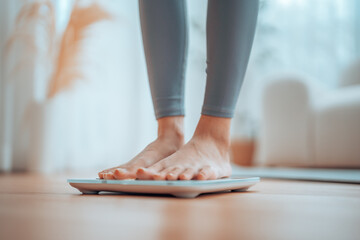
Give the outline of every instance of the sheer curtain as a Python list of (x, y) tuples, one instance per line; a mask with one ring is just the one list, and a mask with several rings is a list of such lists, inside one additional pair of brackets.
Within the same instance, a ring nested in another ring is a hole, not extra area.
[[(54, 1), (0, 1), (0, 42), (1, 46), (0, 99), (0, 171), (28, 170), (51, 172), (71, 169), (108, 167), (125, 162), (133, 156), (156, 136), (156, 122), (154, 117), (143, 54), (137, 0), (79, 1), (81, 5), (86, 6), (96, 3), (109, 13), (112, 18), (99, 21), (93, 24), (86, 30), (76, 62), (79, 76), (70, 87), (59, 92), (55, 97), (48, 99), (46, 94), (56, 62), (52, 56), (57, 56), (60, 42), (68, 23), (75, 1), (70, 0)], [(355, 9), (359, 10), (359, 2), (355, 0), (344, 1), (338, 0), (323, 1), (319, 0), (269, 0), (261, 2), (258, 27), (247, 74), (238, 104), (237, 112), (234, 120), (233, 133), (235, 137), (256, 137), (259, 102), (262, 87), (266, 81), (268, 75), (289, 71), (303, 72), (331, 87), (335, 87), (337, 79), (342, 69), (359, 55), (359, 17)], [(186, 77), (186, 139), (190, 138), (200, 114), (205, 85), (206, 49), (205, 42), (206, 0), (188, 1), (190, 34), (189, 55)], [(35, 3), (43, 4), (35, 12), (35, 17), (16, 25), (16, 19), (25, 5)], [(24, 34), (17, 36), (9, 48), (8, 41), (20, 28)], [(51, 31), (51, 21), (54, 21), (54, 31)], [(49, 54), (53, 49), (53, 55)]]
[[(46, 92), (51, 76), (51, 70), (56, 62), (46, 55), (51, 48), (50, 38), (54, 37), (54, 47), (58, 48), (75, 1), (50, 1), (55, 13), (52, 17), (47, 1), (1, 1), (1, 11), (9, 14), (1, 15), (1, 22), (5, 21), (1, 36), (6, 36), (2, 41), (1, 112), (1, 170), (30, 170), (46, 172), (68, 169), (102, 167), (125, 161), (154, 137), (156, 131), (146, 76), (146, 70), (143, 58), (137, 6), (137, 1), (83, 1), (79, 3), (85, 6), (97, 3), (111, 15), (111, 19), (97, 22), (91, 25), (85, 32), (84, 38), (81, 42), (76, 68), (81, 75), (70, 87), (61, 91), (51, 99), (46, 99)], [(40, 2), (41, 6), (33, 15), (39, 15), (24, 22), (21, 26), (15, 25), (16, 19), (25, 6)], [(8, 40), (19, 27), (28, 29), (28, 33), (16, 37), (10, 49), (6, 49)], [(49, 32), (47, 26), (53, 18), (56, 24), (56, 32)]]
[[(5, 171), (27, 170), (45, 172), (49, 172), (87, 168), (92, 169), (99, 169), (126, 162), (156, 137), (157, 128), (147, 79), (146, 68), (142, 45), (137, 1), (130, 0), (96, 1), (89, 0), (79, 1), (66, 0), (58, 1), (48, 1), (42, 0), (18, 1), (1, 1), (1, 47), (2, 51), (1, 66), (0, 170)], [(47, 54), (52, 46), (49, 41), (53, 38), (55, 48), (59, 48), (60, 42), (68, 23), (73, 7), (77, 2), (85, 7), (94, 3), (99, 5), (111, 15), (111, 19), (96, 22), (86, 30), (77, 59), (76, 68), (81, 76), (68, 87), (52, 98), (47, 100), (47, 91), (52, 72), (56, 61), (49, 58)], [(189, 140), (199, 118), (205, 85), (205, 39), (206, 1), (189, 3), (190, 33), (194, 39), (190, 41), (186, 91), (186, 138)], [(35, 3), (42, 6), (33, 11), (31, 21), (24, 21), (17, 25), (16, 20), (23, 9)], [(27, 33), (16, 37), (9, 49), (7, 44), (19, 27)], [(55, 32), (49, 32), (48, 24), (55, 20)], [(53, 17), (50, 10), (48, 4), (53, 8)]]

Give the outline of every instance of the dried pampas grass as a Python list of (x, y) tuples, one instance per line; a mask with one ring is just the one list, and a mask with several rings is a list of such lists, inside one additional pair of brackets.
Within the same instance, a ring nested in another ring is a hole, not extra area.
[(87, 7), (81, 7), (76, 3), (71, 14), (70, 19), (61, 41), (54, 73), (50, 81), (47, 95), (48, 99), (53, 98), (56, 94), (72, 85), (75, 80), (82, 77), (78, 64), (78, 59), (80, 52), (81, 44), (85, 37), (85, 30), (91, 25), (99, 21), (111, 18), (109, 14), (101, 8), (98, 4), (95, 3)]
[(36, 41), (37, 36), (34, 32), (35, 27), (43, 27), (47, 42), (48, 42), (46, 52), (48, 53), (47, 58), (52, 58), (53, 54), (55, 34), (55, 18), (53, 5), (47, 0), (42, 1), (25, 3), (20, 10), (15, 22), (14, 29), (12, 33), (5, 43), (4, 50), (4, 55), (5, 59), (8, 59), (12, 50), (15, 50), (15, 44), (20, 42), (23, 46), (21, 56), (10, 70), (12, 75), (16, 72), (21, 70), (25, 66), (33, 59), (33, 55), (37, 53), (38, 49)]
[[(50, 71), (48, 88), (46, 95), (48, 99), (52, 98), (61, 91), (67, 88), (77, 79), (82, 77), (78, 64), (78, 60), (82, 43), (85, 38), (85, 33), (89, 26), (102, 20), (111, 19), (111, 17), (102, 7), (95, 3), (85, 7), (81, 7), (77, 1), (72, 10), (68, 24), (61, 38), (60, 44), (56, 46), (55, 10), (50, 0), (39, 0), (32, 2), (28, 2), (23, 5), (17, 16), (13, 32), (7, 40), (4, 47), (4, 57), (9, 64), (10, 74), (8, 79), (12, 79), (14, 74), (31, 64), (34, 58), (42, 48), (41, 57), (36, 61), (43, 61), (42, 65), (52, 63), (54, 71)], [(46, 41), (39, 45), (39, 35), (37, 31), (37, 27), (41, 27), (41, 37)], [(21, 53), (13, 55), (13, 51), (18, 50), (16, 43), (20, 43)]]

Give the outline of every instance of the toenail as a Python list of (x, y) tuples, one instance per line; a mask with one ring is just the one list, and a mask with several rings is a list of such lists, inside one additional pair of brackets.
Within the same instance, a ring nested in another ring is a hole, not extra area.
[(146, 170), (144, 168), (141, 168), (137, 169), (137, 172), (144, 172)]
[(162, 176), (160, 174), (156, 174), (154, 175), (153, 176), (154, 180), (158, 179), (162, 179)]

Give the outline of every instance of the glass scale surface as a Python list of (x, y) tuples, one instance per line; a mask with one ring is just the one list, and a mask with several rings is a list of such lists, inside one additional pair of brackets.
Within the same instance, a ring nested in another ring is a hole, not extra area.
[(97, 194), (100, 192), (115, 192), (130, 193), (153, 194), (170, 194), (176, 197), (185, 198), (194, 198), (203, 193), (209, 193), (239, 191), (237, 192), (247, 191), (252, 186), (261, 181), (259, 177), (240, 178), (234, 177), (236, 178), (228, 178), (213, 180), (191, 180), (183, 181), (185, 180), (169, 181), (147, 180), (116, 180), (94, 179), (68, 179), (68, 183), (73, 187), (77, 189), (84, 194)]

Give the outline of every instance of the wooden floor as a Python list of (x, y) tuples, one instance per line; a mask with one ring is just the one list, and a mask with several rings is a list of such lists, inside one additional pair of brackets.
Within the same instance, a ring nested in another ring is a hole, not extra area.
[(360, 239), (360, 185), (310, 182), (265, 180), (245, 193), (228, 193), (203, 195), (195, 199), (181, 199), (165, 196), (121, 195), (81, 195), (66, 183), (66, 178), (75, 176), (62, 176), (48, 177), (36, 175), (3, 175), (0, 178), (0, 240), (15, 239), (27, 240), (54, 239), (161, 239), (167, 240), (186, 239), (272, 239), (280, 240), (309, 239)]

